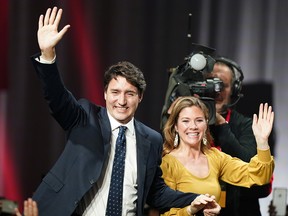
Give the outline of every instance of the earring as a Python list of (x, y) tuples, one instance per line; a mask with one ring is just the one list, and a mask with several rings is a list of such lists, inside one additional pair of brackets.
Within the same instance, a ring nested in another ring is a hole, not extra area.
[(177, 132), (176, 133), (174, 140), (174, 147), (176, 148), (178, 145), (179, 140), (179, 136)]
[(203, 140), (203, 144), (206, 146), (208, 141), (207, 140), (206, 135), (205, 135), (202, 140)]

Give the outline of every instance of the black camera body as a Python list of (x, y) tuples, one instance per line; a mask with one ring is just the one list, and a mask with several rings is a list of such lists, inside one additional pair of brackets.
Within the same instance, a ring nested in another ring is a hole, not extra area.
[(169, 69), (170, 74), (168, 87), (166, 92), (165, 103), (162, 110), (161, 119), (161, 123), (160, 128), (162, 129), (168, 118), (167, 112), (172, 103), (180, 96), (193, 96), (197, 95), (205, 104), (209, 111), (209, 125), (215, 124), (216, 114), (215, 100), (214, 99), (217, 95), (223, 88), (223, 82), (218, 78), (208, 78), (213, 69), (214, 65), (216, 61), (212, 56), (215, 50), (211, 48), (206, 47), (199, 45), (194, 45), (194, 50), (189, 56), (184, 59), (184, 63), (180, 65), (175, 68)]
[(214, 98), (216, 97), (218, 93), (220, 93), (223, 88), (223, 81), (218, 78), (206, 78), (207, 76), (206, 72), (200, 71), (196, 71), (190, 68), (186, 69), (183, 70), (182, 68), (178, 68), (175, 74), (174, 73), (174, 77), (178, 85), (177, 89), (171, 94), (171, 98), (170, 99), (174, 101), (177, 97), (182, 96), (197, 95), (200, 97), (207, 97)]
[(203, 97), (205, 96), (214, 98), (218, 92), (220, 92), (223, 87), (223, 82), (218, 78), (208, 78), (204, 81), (198, 81), (192, 82), (188, 84), (191, 92), (192, 94), (196, 94)]

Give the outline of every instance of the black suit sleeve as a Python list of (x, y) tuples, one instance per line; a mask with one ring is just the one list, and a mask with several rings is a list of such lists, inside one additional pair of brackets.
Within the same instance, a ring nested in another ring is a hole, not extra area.
[[(52, 115), (64, 130), (68, 130), (77, 124), (81, 123), (85, 123), (85, 112), (71, 93), (65, 87), (62, 80), (58, 70), (56, 62), (51, 64), (44, 64), (35, 60), (40, 55), (38, 54), (31, 57), (32, 62), (38, 76), (41, 82), (44, 94), (44, 97), (48, 104)], [(81, 122), (78, 121), (81, 120)]]

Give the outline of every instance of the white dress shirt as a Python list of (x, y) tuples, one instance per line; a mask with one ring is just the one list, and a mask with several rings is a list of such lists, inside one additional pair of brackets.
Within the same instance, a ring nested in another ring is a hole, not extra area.
[[(137, 163), (136, 142), (136, 138), (134, 124), (134, 118), (130, 122), (123, 126), (127, 126), (126, 135), (126, 151), (125, 166), (123, 188), (123, 201), (122, 216), (136, 216), (137, 188)], [(118, 122), (107, 112), (110, 121), (112, 133), (111, 142), (111, 150), (109, 154), (108, 160), (106, 162), (106, 170), (105, 166), (102, 173), (98, 181), (94, 185), (92, 190), (89, 191), (89, 194), (85, 195), (86, 204), (92, 199), (91, 203), (87, 207), (83, 214), (83, 215), (87, 216), (94, 215), (104, 216), (106, 211), (110, 182), (112, 173), (112, 169), (116, 144), (116, 140), (118, 135), (120, 123)]]

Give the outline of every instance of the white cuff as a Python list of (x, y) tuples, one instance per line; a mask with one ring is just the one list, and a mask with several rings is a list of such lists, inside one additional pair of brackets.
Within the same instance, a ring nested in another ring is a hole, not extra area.
[(37, 61), (44, 64), (51, 64), (55, 62), (56, 60), (56, 54), (55, 57), (50, 61), (43, 59), (42, 56), (39, 56), (39, 59), (38, 57), (34, 59)]

